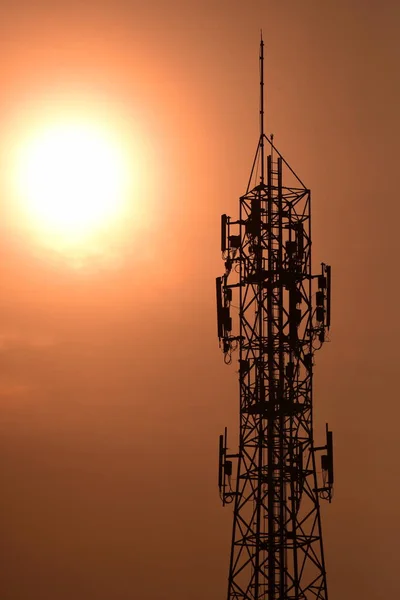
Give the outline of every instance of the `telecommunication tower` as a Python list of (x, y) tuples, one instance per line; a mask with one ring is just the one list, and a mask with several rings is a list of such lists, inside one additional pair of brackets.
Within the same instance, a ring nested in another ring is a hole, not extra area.
[(332, 500), (333, 480), (333, 436), (326, 426), (326, 446), (316, 447), (313, 440), (313, 400), (312, 393), (314, 353), (325, 341), (331, 318), (331, 268), (323, 262), (320, 274), (314, 275), (311, 269), (311, 194), (274, 145), (273, 137), (264, 134), (264, 45), (261, 38), (260, 53), (260, 136), (246, 193), (239, 200), (239, 219), (234, 220), (223, 214), (221, 220), (221, 247), (226, 273), (216, 279), (218, 335), (226, 363), (231, 363), (233, 353), (237, 348), (240, 393), (240, 418), (239, 445), (237, 453), (231, 453), (227, 446), (227, 430), (220, 436), (218, 485), (223, 504), (233, 504), (233, 526), (228, 583), (227, 600), (327, 600), (328, 596), (320, 514), (320, 499)]

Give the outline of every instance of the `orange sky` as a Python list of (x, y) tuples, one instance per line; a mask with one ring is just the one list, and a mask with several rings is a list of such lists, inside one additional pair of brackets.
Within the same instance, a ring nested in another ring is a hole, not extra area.
[(7, 215), (6, 172), (0, 174), (0, 341), (1, 363), (0, 386), (0, 593), (2, 600), (185, 600), (219, 600), (225, 596), (232, 513), (220, 506), (217, 487), (217, 446), (219, 433), (228, 424), (232, 446), (238, 415), (238, 390), (234, 368), (225, 368), (216, 337), (214, 279), (222, 270), (219, 235), (220, 213), (237, 214), (238, 198), (245, 190), (257, 141), (259, 29), (263, 27), (267, 58), (267, 130), (275, 132), (277, 146), (312, 192), (314, 265), (323, 260), (333, 265), (332, 341), (316, 356), (315, 399), (317, 442), (322, 442), (325, 420), (335, 432), (335, 503), (322, 509), (330, 598), (376, 600), (396, 597), (399, 529), (398, 409), (397, 372), (398, 221), (400, 216), (397, 188), (400, 90), (399, 4), (393, 0), (377, 4), (339, 0), (329, 6), (314, 0), (277, 2), (161, 2), (110, 1), (57, 3), (4, 1), (0, 10), (0, 160), (7, 165), (10, 144), (34, 110), (72, 103), (95, 107), (123, 123), (128, 135), (141, 135), (148, 185), (141, 198), (143, 218), (126, 231), (120, 244), (76, 270), (63, 258), (25, 237)]

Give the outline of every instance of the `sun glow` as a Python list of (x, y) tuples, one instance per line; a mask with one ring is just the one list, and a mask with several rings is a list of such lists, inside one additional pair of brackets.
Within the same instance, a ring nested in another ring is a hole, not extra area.
[(52, 234), (76, 240), (91, 234), (120, 215), (126, 201), (128, 182), (128, 171), (125, 157), (111, 135), (99, 128), (82, 123), (64, 123), (54, 125), (45, 129), (31, 138), (24, 146), (20, 155), (17, 179), (21, 199), (28, 216), (41, 229), (47, 230)]
[(10, 114), (0, 147), (0, 157), (3, 167), (0, 176), (2, 199), (0, 203), (0, 222), (13, 242), (47, 264), (96, 271), (104, 267), (118, 267), (133, 255), (148, 256), (146, 241), (150, 232), (161, 217), (158, 200), (159, 179), (149, 176), (158, 151), (143, 114), (130, 105), (127, 111), (126, 106), (107, 96), (87, 94), (70, 95), (65, 91), (33, 98), (31, 104), (21, 104)]

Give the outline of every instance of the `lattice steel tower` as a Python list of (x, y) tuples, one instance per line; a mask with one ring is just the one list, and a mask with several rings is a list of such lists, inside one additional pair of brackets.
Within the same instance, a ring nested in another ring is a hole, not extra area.
[[(218, 336), (227, 363), (231, 362), (233, 350), (239, 350), (240, 419), (239, 448), (236, 454), (228, 453), (226, 432), (220, 437), (219, 460), (219, 486), (223, 504), (233, 503), (234, 516), (227, 600), (324, 600), (328, 598), (320, 516), (320, 498), (331, 500), (333, 479), (332, 433), (326, 427), (326, 446), (315, 448), (313, 440), (313, 410), (312, 389), (314, 352), (322, 346), (330, 325), (330, 267), (322, 263), (320, 275), (313, 275), (311, 269), (310, 192), (274, 146), (273, 137), (264, 134), (264, 68), (263, 43), (261, 39), (260, 54), (260, 137), (246, 193), (240, 199), (238, 220), (222, 215), (221, 248), (225, 262), (225, 274), (217, 279)], [(321, 458), (321, 474), (317, 477), (317, 452)]]

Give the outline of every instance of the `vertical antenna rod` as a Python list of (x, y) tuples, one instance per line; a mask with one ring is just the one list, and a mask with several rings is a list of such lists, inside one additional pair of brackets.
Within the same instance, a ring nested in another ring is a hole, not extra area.
[(260, 51), (260, 138), (261, 160), (261, 183), (264, 184), (264, 44), (261, 30)]

